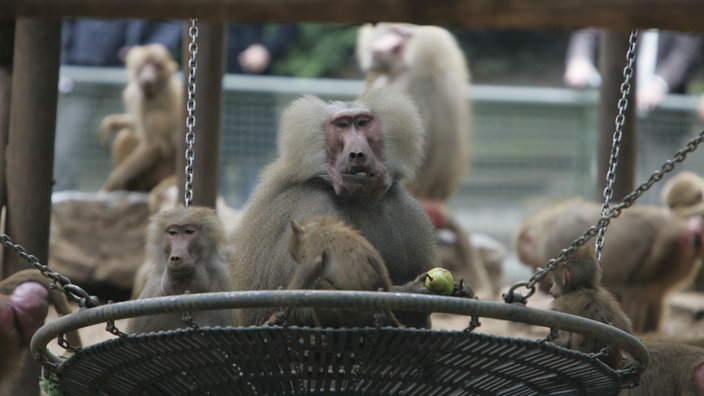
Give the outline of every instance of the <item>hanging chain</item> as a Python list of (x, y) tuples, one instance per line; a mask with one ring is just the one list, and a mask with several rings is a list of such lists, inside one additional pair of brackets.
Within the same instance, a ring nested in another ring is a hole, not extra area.
[[(623, 71), (624, 81), (620, 86), (621, 96), (617, 104), (618, 108), (618, 114), (615, 119), (615, 124), (616, 128), (613, 135), (611, 155), (609, 162), (609, 167), (606, 176), (607, 184), (603, 192), (604, 201), (601, 210), (601, 216), (603, 217), (607, 215), (609, 211), (609, 205), (613, 196), (613, 187), (616, 176), (616, 172), (625, 119), (625, 112), (628, 107), (628, 101), (627, 96), (631, 89), (631, 82), (634, 71), (633, 66), (635, 57), (636, 45), (638, 34), (638, 30), (634, 30), (630, 33), (629, 42), (629, 47), (626, 56), (627, 63)], [(597, 261), (600, 262), (605, 241), (604, 235), (606, 231), (606, 227), (599, 228), (599, 233), (595, 243), (595, 249)]]
[[(621, 203), (615, 206), (594, 225), (588, 229), (585, 233), (577, 238), (566, 248), (562, 249), (557, 257), (549, 260), (545, 268), (538, 268), (528, 281), (523, 281), (515, 283), (503, 296), (506, 303), (525, 303), (526, 299), (535, 293), (537, 284), (560, 263), (598, 233), (602, 229), (606, 229), (611, 220), (619, 216), (623, 209), (630, 207), (637, 199), (652, 187), (652, 185), (658, 182), (668, 173), (674, 170), (677, 164), (682, 162), (686, 159), (687, 155), (695, 151), (700, 144), (704, 141), (704, 130), (692, 139), (670, 159), (663, 164), (660, 169), (653, 172), (647, 181), (638, 186), (634, 191), (625, 196)], [(522, 295), (515, 292), (518, 287), (524, 287), (530, 290), (526, 295)]]
[(0, 235), (0, 242), (7, 248), (12, 249), (14, 253), (18, 255), (25, 260), (42, 273), (46, 277), (52, 280), (51, 287), (64, 293), (70, 301), (77, 302), (81, 308), (88, 307), (88, 308), (100, 305), (98, 297), (89, 295), (85, 290), (74, 284), (65, 276), (51, 270), (48, 266), (41, 264), (36, 256), (28, 254), (22, 246), (15, 244), (9, 236), (4, 233)]
[(186, 142), (187, 146), (185, 154), (186, 161), (185, 172), (184, 204), (187, 208), (191, 205), (193, 196), (193, 166), (195, 154), (194, 150), (195, 132), (196, 119), (195, 115), (196, 101), (195, 97), (196, 91), (196, 80), (195, 78), (197, 66), (196, 59), (198, 48), (196, 40), (198, 35), (198, 28), (196, 24), (197, 19), (191, 19), (191, 24), (188, 33), (191, 39), (188, 49), (189, 54), (188, 67), (188, 74), (187, 101), (186, 106), (187, 110), (186, 125), (187, 129), (186, 138)]

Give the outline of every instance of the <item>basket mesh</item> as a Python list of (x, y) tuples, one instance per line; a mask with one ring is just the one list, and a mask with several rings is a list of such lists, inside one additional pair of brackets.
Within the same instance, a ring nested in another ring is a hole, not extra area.
[(614, 371), (590, 355), (531, 340), (502, 337), (478, 333), (418, 329), (372, 328), (229, 327), (219, 328), (183, 329), (121, 337), (87, 347), (62, 363), (55, 372), (66, 395), (280, 395), (303, 394), (504, 395), (600, 395), (617, 394), (620, 390), (618, 377)]

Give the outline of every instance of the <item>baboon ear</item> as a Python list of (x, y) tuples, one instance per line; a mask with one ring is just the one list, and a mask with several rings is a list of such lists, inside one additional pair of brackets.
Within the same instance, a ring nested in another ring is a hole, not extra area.
[(566, 285), (571, 283), (569, 266), (565, 263), (564, 262), (561, 266), (563, 273), (562, 281), (562, 285), (563, 287)]
[(292, 218), (291, 223), (291, 228), (294, 233), (299, 236), (304, 234), (305, 233), (305, 229), (299, 224), (294, 220)]

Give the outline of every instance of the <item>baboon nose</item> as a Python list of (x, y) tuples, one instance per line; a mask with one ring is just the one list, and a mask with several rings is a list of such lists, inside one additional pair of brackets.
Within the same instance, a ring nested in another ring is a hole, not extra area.
[(353, 161), (363, 161), (366, 157), (365, 153), (363, 152), (350, 152), (349, 155), (349, 159)]

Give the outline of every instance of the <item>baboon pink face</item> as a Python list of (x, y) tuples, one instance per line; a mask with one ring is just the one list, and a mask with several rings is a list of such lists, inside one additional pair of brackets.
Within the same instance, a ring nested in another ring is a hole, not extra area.
[(134, 80), (136, 81), (146, 97), (151, 98), (167, 85), (170, 78), (177, 68), (166, 48), (160, 45), (149, 45), (141, 47), (133, 47), (128, 54), (126, 62)]
[(170, 275), (175, 278), (190, 276), (194, 271), (199, 259), (202, 255), (202, 245), (200, 242), (200, 235), (201, 227), (197, 225), (187, 223), (185, 224), (172, 224), (166, 227), (164, 231), (164, 256), (167, 260), (167, 268)]
[(383, 163), (383, 145), (380, 121), (368, 111), (363, 109), (344, 109), (332, 114), (324, 126), (328, 160), (328, 172), (331, 178), (336, 194), (343, 196), (369, 196), (376, 197), (381, 196), (387, 191), (391, 184), (387, 170)]
[(10, 296), (0, 295), (0, 334), (17, 336), (24, 345), (28, 345), (34, 333), (43, 323), (48, 312), (49, 302), (49, 296), (48, 292), (44, 286), (38, 282), (28, 281), (17, 286)]
[(412, 33), (409, 29), (398, 26), (389, 26), (372, 44), (372, 60), (371, 69), (383, 73), (394, 75), (401, 72), (407, 65), (404, 64), (404, 52)]

